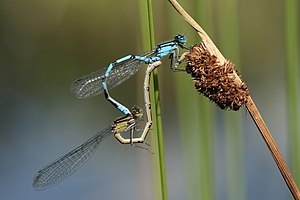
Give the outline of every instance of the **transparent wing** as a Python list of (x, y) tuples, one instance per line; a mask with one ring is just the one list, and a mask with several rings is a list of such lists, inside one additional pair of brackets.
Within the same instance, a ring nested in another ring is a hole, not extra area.
[[(102, 80), (107, 68), (106, 68), (99, 70), (92, 73), (79, 78), (74, 81), (71, 86), (71, 92), (75, 94), (78, 98), (85, 98), (95, 96), (102, 93), (103, 92), (102, 83), (101, 85)], [(138, 60), (134, 59), (128, 59), (128, 60), (118, 63), (115, 64), (114, 67), (107, 78), (107, 86), (110, 90), (111, 89), (119, 85), (128, 79), (137, 72), (142, 62)], [(147, 57), (153, 55), (153, 51), (142, 56)]]
[(83, 165), (91, 156), (100, 145), (101, 142), (110, 135), (112, 135), (112, 127), (110, 126), (105, 129), (99, 132), (83, 144), (71, 151), (67, 154), (46, 166), (37, 172), (33, 180), (33, 188), (36, 190), (43, 190), (55, 185), (63, 181)]

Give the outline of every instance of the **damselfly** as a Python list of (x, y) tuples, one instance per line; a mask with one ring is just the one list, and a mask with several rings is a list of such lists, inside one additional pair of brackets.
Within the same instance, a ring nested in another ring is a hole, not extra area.
[(85, 98), (103, 93), (105, 94), (105, 98), (115, 106), (119, 110), (126, 115), (130, 114), (130, 110), (125, 106), (113, 99), (109, 94), (108, 89), (113, 88), (119, 85), (128, 79), (137, 72), (141, 64), (141, 63), (150, 64), (156, 61), (158, 61), (165, 56), (170, 55), (171, 63), (171, 69), (176, 70), (176, 64), (178, 59), (179, 53), (179, 47), (185, 49), (189, 49), (184, 46), (187, 40), (185, 36), (179, 34), (174, 36), (174, 40), (159, 44), (151, 51), (140, 56), (128, 55), (117, 60), (109, 65), (108, 67), (84, 76), (76, 80), (72, 83), (71, 90), (79, 98)]
[(146, 114), (147, 121), (140, 137), (134, 137), (132, 133), (130, 136), (130, 138), (124, 138), (119, 134), (115, 134), (116, 139), (120, 141), (123, 144), (129, 144), (133, 145), (133, 143), (143, 143), (152, 125), (152, 114), (150, 98), (150, 77), (152, 72), (158, 67), (162, 64), (161, 61), (156, 61), (156, 62), (149, 64), (146, 70), (144, 81), (144, 99)]
[(56, 160), (38, 171), (34, 177), (33, 182), (33, 188), (36, 190), (43, 190), (55, 185), (61, 182), (71, 175), (85, 163), (91, 156), (100, 145), (102, 141), (111, 135), (115, 135), (115, 137), (119, 138), (123, 138), (121, 134), (123, 132), (129, 131), (131, 135), (131, 138), (133, 138), (133, 134), (136, 130), (137, 121), (139, 121), (143, 114), (141, 109), (137, 107), (133, 107), (131, 110), (132, 115), (126, 115), (115, 120), (111, 125), (99, 132), (88, 140), (83, 144), (68, 153), (62, 157)]
[[(156, 62), (149, 64), (146, 70), (144, 81), (144, 101), (145, 105), (147, 122), (146, 123), (143, 131), (140, 137), (138, 138), (129, 138), (133, 141), (134, 140), (139, 142), (143, 142), (145, 139), (152, 125), (152, 114), (150, 96), (150, 77), (152, 72), (162, 64), (161, 61), (156, 61)], [(128, 144), (131, 141), (127, 139)]]

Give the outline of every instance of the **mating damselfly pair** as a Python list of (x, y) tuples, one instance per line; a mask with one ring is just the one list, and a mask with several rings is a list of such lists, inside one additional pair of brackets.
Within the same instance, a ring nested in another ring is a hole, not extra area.
[[(77, 79), (72, 83), (71, 90), (78, 98), (85, 98), (98, 95), (103, 93), (107, 100), (120, 111), (125, 115), (115, 120), (114, 120), (111, 126), (109, 126), (96, 134), (83, 144), (68, 153), (64, 156), (54, 161), (37, 172), (33, 181), (33, 186), (35, 190), (41, 190), (46, 189), (59, 183), (68, 177), (84, 164), (91, 156), (99, 146), (104, 139), (113, 134), (117, 140), (124, 144), (130, 144), (143, 142), (147, 135), (152, 124), (151, 109), (149, 90), (149, 85), (151, 72), (161, 64), (160, 60), (164, 57), (169, 55), (171, 60), (171, 70), (177, 70), (177, 63), (179, 56), (179, 47), (183, 49), (189, 49), (183, 45), (186, 43), (186, 37), (178, 34), (179, 35), (175, 35), (174, 40), (159, 44), (151, 51), (140, 56), (132, 55), (128, 55), (117, 60), (109, 65), (108, 67)], [(143, 63), (148, 64), (144, 81), (144, 97), (147, 120), (145, 127), (140, 137), (134, 137), (134, 133), (138, 122), (142, 115), (142, 110), (136, 106), (130, 110), (126, 107), (111, 97), (108, 90), (113, 88), (121, 84), (135, 74)], [(124, 138), (120, 133), (130, 131), (130, 138)]]

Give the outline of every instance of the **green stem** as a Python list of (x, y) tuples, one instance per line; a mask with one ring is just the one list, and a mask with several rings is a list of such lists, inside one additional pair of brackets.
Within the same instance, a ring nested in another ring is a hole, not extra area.
[[(227, 180), (227, 199), (235, 200), (240, 200), (245, 199), (245, 180), (244, 173), (243, 142), (244, 142), (241, 122), (242, 122), (240, 113), (232, 113), (226, 112), (224, 115), (225, 119), (224, 128), (226, 134), (225, 139), (226, 168)], [(239, 34), (238, 19), (237, 0), (222, 0), (220, 3), (219, 13), (221, 17), (219, 19), (220, 23), (220, 47), (222, 52), (232, 60), (233, 60), (237, 68), (240, 67), (239, 44)]]
[[(215, 124), (214, 116), (215, 108), (213, 104), (207, 100), (204, 96), (200, 96), (199, 101), (199, 119), (200, 127), (199, 132), (200, 136), (199, 143), (199, 158), (201, 162), (200, 165), (200, 179), (201, 199), (215, 199), (214, 178), (215, 180), (214, 173), (214, 133), (213, 124)], [(213, 13), (214, 12), (212, 9), (213, 6), (210, 0), (195, 2), (196, 14), (196, 19), (207, 31), (208, 29), (211, 33), (213, 29), (212, 23)]]
[[(154, 105), (155, 103), (154, 110), (154, 117), (153, 119), (156, 123), (156, 128), (158, 144), (159, 165), (160, 169), (160, 178), (161, 184), (162, 198), (163, 200), (167, 200), (168, 199), (167, 186), (166, 171), (164, 155), (164, 147), (163, 140), (162, 123), (161, 114), (160, 101), (159, 88), (157, 71), (156, 69), (153, 73), (153, 78), (154, 100)], [(152, 1), (153, 0), (147, 0), (148, 13), (149, 29), (150, 41), (151, 49), (155, 47), (154, 29), (153, 22)]]
[[(177, 108), (180, 114), (178, 117), (181, 136), (181, 146), (184, 152), (185, 158), (185, 167), (188, 177), (185, 186), (187, 193), (186, 199), (215, 199), (214, 186), (214, 132), (213, 128), (214, 120), (214, 105), (201, 95), (198, 94), (189, 75), (184, 73), (175, 73), (175, 80)], [(211, 1), (207, 0), (206, 1), (182, 2), (182, 6), (196, 16), (196, 20), (201, 22), (206, 28), (209, 27), (209, 30), (212, 30), (212, 23), (210, 23), (212, 18), (212, 5)], [(198, 37), (192, 37), (191, 33), (189, 33), (190, 27), (183, 20), (179, 20), (180, 16), (172, 10), (170, 13), (170, 24), (172, 29), (172, 33), (177, 33), (188, 32), (188, 46), (200, 42)], [(184, 69), (184, 64), (180, 67)]]
[(288, 116), (288, 128), (290, 137), (289, 141), (290, 152), (291, 158), (292, 170), (295, 180), (299, 185), (300, 181), (300, 172), (299, 174), (300, 162), (299, 155), (300, 151), (299, 136), (300, 132), (298, 124), (300, 120), (299, 111), (299, 82), (298, 78), (299, 74), (299, 62), (298, 57), (299, 53), (298, 26), (297, 0), (285, 0), (285, 33), (286, 71), (287, 98)]

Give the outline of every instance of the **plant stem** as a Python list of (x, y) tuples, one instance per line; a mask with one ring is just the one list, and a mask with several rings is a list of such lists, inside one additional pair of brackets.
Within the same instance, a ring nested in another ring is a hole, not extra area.
[[(214, 150), (215, 146), (214, 139), (215, 135), (214, 124), (216, 122), (215, 117), (215, 107), (211, 103), (201, 96), (198, 95), (197, 102), (199, 105), (199, 148), (200, 170), (199, 169), (200, 176), (200, 186), (199, 190), (201, 194), (201, 199), (216, 199), (215, 192), (215, 184), (214, 167), (215, 161)], [(208, 0), (201, 1), (196, 1), (194, 6), (196, 10), (197, 19), (211, 32), (213, 31), (213, 27), (211, 22), (211, 18), (207, 17), (212, 15), (214, 11), (213, 10), (212, 1)]]
[(273, 138), (264, 121), (260, 114), (251, 97), (249, 96), (246, 106), (251, 116), (259, 130), (271, 153), (271, 154), (277, 165), (283, 177), (293, 196), (295, 200), (300, 200), (300, 193), (298, 188), (290, 172), (289, 171), (288, 167), (283, 158)]
[(298, 58), (299, 52), (299, 46), (298, 33), (297, 29), (298, 27), (297, 4), (298, 0), (285, 0), (285, 33), (286, 71), (287, 99), (288, 126), (288, 128), (290, 137), (289, 140), (290, 153), (291, 157), (292, 171), (294, 175), (297, 182), (300, 183), (300, 175), (299, 170), (300, 166), (299, 151), (300, 153), (299, 136), (300, 132), (299, 127), (300, 116), (299, 115), (299, 70), (299, 62)]
[[(227, 195), (227, 199), (234, 200), (240, 200), (245, 199), (245, 187), (244, 164), (244, 137), (242, 125), (242, 120), (240, 112), (224, 112), (223, 114), (224, 118), (225, 142), (226, 169)], [(237, 0), (221, 0), (219, 6), (218, 10), (219, 16), (219, 25), (220, 29), (219, 33), (220, 41), (220, 47), (225, 55), (230, 55), (230, 59), (235, 61), (235, 66), (240, 66), (240, 62), (239, 29), (239, 21), (237, 6)]]
[[(154, 112), (154, 120), (156, 123), (156, 128), (158, 144), (159, 163), (160, 171), (160, 178), (161, 184), (162, 198), (163, 200), (167, 200), (168, 199), (167, 186), (166, 171), (165, 167), (164, 150), (163, 138), (162, 127), (161, 110), (160, 105), (160, 101), (159, 88), (157, 71), (155, 70), (153, 73), (153, 77), (154, 99), (154, 103), (155, 107)], [(153, 0), (147, 0), (148, 15), (150, 39), (150, 43), (151, 49), (155, 47), (154, 29), (153, 22), (152, 1)]]

